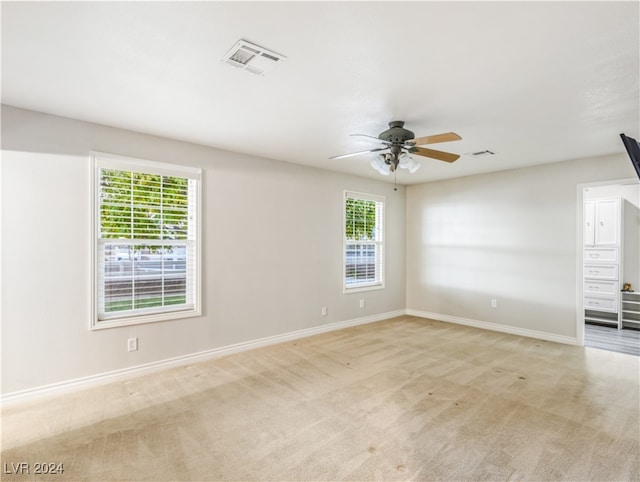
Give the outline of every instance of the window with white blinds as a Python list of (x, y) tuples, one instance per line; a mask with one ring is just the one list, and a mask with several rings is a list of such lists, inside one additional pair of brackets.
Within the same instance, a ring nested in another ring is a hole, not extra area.
[(384, 197), (366, 194), (345, 191), (344, 206), (344, 267), (343, 286), (344, 292), (372, 289), (379, 289), (384, 287)]
[(92, 153), (95, 169), (95, 296), (94, 328), (102, 328), (200, 315), (199, 262), (199, 205), (200, 169), (133, 159), (101, 153)]

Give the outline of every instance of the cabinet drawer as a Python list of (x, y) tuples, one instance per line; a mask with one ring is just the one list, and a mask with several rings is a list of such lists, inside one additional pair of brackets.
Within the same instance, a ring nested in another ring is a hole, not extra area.
[(587, 263), (584, 267), (584, 278), (590, 279), (613, 280), (618, 280), (618, 265), (600, 264)]
[(618, 263), (618, 247), (612, 247), (610, 248), (586, 248), (584, 251), (584, 258), (583, 258), (585, 262), (601, 262)]
[(585, 295), (597, 294), (598, 295), (605, 295), (616, 296), (619, 290), (619, 286), (617, 281), (605, 281), (589, 280), (585, 280), (583, 290)]
[(618, 301), (616, 297), (608, 297), (588, 296), (584, 296), (584, 309), (611, 312), (618, 313)]

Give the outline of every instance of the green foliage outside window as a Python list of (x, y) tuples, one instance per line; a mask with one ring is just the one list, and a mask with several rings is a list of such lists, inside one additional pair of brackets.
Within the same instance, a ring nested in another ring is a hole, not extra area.
[(188, 233), (188, 179), (175, 177), (107, 169), (102, 169), (100, 180), (101, 195), (100, 204), (100, 220), (101, 238), (165, 240), (171, 239), (186, 240)]
[(345, 222), (345, 231), (347, 239), (352, 240), (375, 240), (376, 214), (376, 203), (372, 201), (351, 198), (347, 198), (345, 206), (346, 211)]

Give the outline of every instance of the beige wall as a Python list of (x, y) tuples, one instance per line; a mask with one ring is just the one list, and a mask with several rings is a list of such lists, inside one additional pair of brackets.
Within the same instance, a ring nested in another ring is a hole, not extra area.
[[(588, 182), (636, 177), (632, 167), (624, 155), (563, 162), (407, 187), (407, 308), (410, 312), (438, 314), (444, 319), (494, 324), (514, 330), (540, 332), (568, 340), (577, 338), (576, 322), (577, 250), (580, 209), (577, 205), (577, 184)], [(491, 299), (497, 299), (497, 308), (491, 308)]]
[[(267, 337), (402, 310), (405, 305), (405, 188), (394, 192), (391, 184), (174, 141), (9, 107), (2, 107), (2, 390), (4, 394), (133, 367)], [(203, 317), (90, 332), (90, 217), (91, 187), (90, 150), (201, 167), (203, 171)], [(386, 196), (386, 289), (346, 295), (342, 293), (342, 202), (344, 189)], [(126, 339), (134, 336), (139, 338), (139, 351), (127, 353)], [(321, 306), (328, 306), (328, 317), (321, 316)], [(359, 299), (366, 299), (366, 308), (359, 308)]]

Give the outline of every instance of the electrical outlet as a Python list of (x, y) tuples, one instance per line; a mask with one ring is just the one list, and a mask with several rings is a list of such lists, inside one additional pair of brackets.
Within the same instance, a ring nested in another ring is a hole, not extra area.
[(365, 301), (364, 299), (360, 299), (359, 303), (359, 307), (362, 308), (366, 307), (365, 306)]
[(327, 316), (328, 312), (328, 311), (326, 306), (323, 306), (321, 310), (322, 317), (323, 316)]
[(127, 349), (129, 352), (138, 350), (138, 341), (137, 337), (135, 338), (129, 338), (127, 342)]
[(491, 307), (493, 308), (497, 308), (497, 299), (492, 299), (491, 302)]

